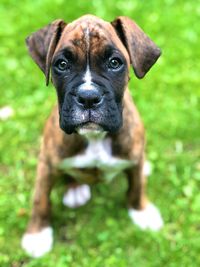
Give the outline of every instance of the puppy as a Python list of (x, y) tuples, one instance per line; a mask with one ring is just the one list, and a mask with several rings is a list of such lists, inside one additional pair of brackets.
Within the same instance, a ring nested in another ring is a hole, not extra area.
[(101, 181), (109, 181), (122, 170), (126, 175), (128, 184), (127, 197), (128, 214), (134, 223), (143, 229), (159, 230), (163, 224), (160, 214), (156, 207), (148, 201), (145, 192), (145, 177), (144, 173), (145, 147), (144, 129), (138, 112), (128, 91), (129, 71), (131, 65), (136, 76), (141, 79), (157, 60), (160, 55), (160, 50), (148, 36), (128, 17), (119, 17), (110, 23), (91, 15), (86, 15), (68, 24), (61, 20), (57, 20), (29, 36), (26, 41), (31, 56), (44, 73), (48, 86), (50, 76), (57, 93), (58, 103), (52, 112), (45, 126), (38, 164), (32, 213), (27, 230), (22, 239), (22, 246), (28, 254), (34, 257), (39, 257), (51, 250), (53, 242), (53, 231), (50, 225), (50, 194), (56, 177), (64, 174), (68, 183), (68, 190), (63, 197), (63, 203), (72, 208), (84, 205), (91, 197), (89, 184)]

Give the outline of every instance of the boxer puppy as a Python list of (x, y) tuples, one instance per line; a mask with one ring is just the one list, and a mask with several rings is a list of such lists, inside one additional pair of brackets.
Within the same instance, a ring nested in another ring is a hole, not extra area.
[[(22, 239), (22, 246), (28, 254), (34, 257), (39, 257), (51, 250), (53, 242), (53, 231), (50, 225), (50, 194), (56, 177), (64, 173), (69, 184), (68, 190), (65, 194), (63, 200), (64, 204), (72, 208), (83, 205), (89, 200), (91, 195), (88, 183), (100, 181), (109, 173), (111, 164), (115, 174), (123, 169), (128, 181), (127, 200), (128, 212), (132, 221), (142, 229), (159, 230), (163, 224), (159, 211), (147, 198), (145, 193), (144, 154), (145, 145), (144, 130), (139, 114), (132, 100), (128, 90), (129, 72), (130, 66), (132, 66), (136, 76), (142, 79), (161, 54), (160, 50), (148, 36), (128, 17), (119, 17), (110, 23), (91, 15), (86, 15), (68, 24), (61, 20), (57, 20), (29, 36), (26, 41), (31, 56), (44, 73), (47, 86), (50, 78), (57, 91), (58, 104), (53, 110), (45, 126), (37, 170), (33, 207), (31, 218), (27, 230)], [(65, 162), (62, 169), (58, 167), (60, 163)], [(64, 166), (68, 166), (68, 171), (64, 172)], [(69, 166), (69, 158), (71, 163), (71, 170)]]

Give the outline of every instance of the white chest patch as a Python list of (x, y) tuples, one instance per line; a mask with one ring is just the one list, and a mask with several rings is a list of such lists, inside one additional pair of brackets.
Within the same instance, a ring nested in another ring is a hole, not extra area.
[(101, 167), (106, 166), (106, 167), (111, 166), (117, 165), (118, 161), (122, 161), (112, 155), (111, 140), (108, 138), (105, 139), (101, 140), (90, 140), (87, 147), (83, 153), (74, 157), (73, 159), (74, 161), (74, 165), (78, 168), (85, 168), (96, 167), (101, 169)]
[(87, 181), (87, 174), (82, 170), (86, 170), (99, 169), (100, 177), (93, 177), (94, 182), (96, 178), (97, 182), (99, 179), (106, 182), (109, 182), (120, 173), (125, 169), (133, 165), (133, 161), (126, 160), (115, 157), (112, 154), (111, 139), (106, 138), (101, 140), (95, 139), (90, 140), (87, 147), (83, 153), (79, 155), (69, 158), (64, 159), (59, 165), (58, 167), (68, 174), (70, 175), (80, 182), (85, 182), (89, 182), (89, 180)]
[(107, 139), (101, 140), (93, 140), (89, 141), (89, 143), (83, 155), (81, 155), (83, 161), (85, 162), (89, 162), (94, 160), (103, 161), (107, 162), (105, 161), (111, 160), (113, 159), (112, 154), (111, 145), (111, 141), (108, 137)]

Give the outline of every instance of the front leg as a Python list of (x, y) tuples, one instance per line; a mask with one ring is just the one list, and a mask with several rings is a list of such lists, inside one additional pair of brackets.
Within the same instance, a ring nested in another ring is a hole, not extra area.
[(145, 208), (147, 203), (147, 198), (145, 194), (145, 178), (143, 174), (143, 159), (140, 159), (138, 163), (133, 167), (131, 169), (127, 170), (128, 186), (127, 194), (128, 202), (128, 206), (131, 208), (138, 209), (136, 210), (141, 210)]
[(51, 172), (51, 168), (45, 159), (41, 158), (38, 164), (37, 173), (33, 203), (32, 215), (28, 226), (27, 230), (22, 239), (22, 247), (30, 256), (35, 257), (39, 257), (51, 250), (53, 243), (53, 231), (50, 225), (50, 193), (52, 188), (53, 182), (53, 177)]
[(148, 200), (145, 193), (145, 188), (146, 178), (144, 174), (144, 163), (143, 156), (139, 161), (136, 166), (135, 166), (131, 169), (127, 171), (128, 183), (128, 189), (127, 193), (128, 201), (129, 215), (132, 221), (137, 225), (143, 230), (148, 229), (156, 231), (160, 229), (163, 225), (163, 221), (160, 214), (159, 210), (151, 203)]
[(54, 182), (54, 178), (58, 175), (57, 167), (59, 162), (65, 158), (73, 156), (73, 152), (75, 154), (84, 147), (84, 140), (83, 140), (75, 135), (67, 135), (60, 129), (59, 124), (58, 107), (56, 106), (53, 110), (45, 126), (43, 137), (43, 141), (41, 147), (37, 172), (34, 194), (32, 214), (27, 230), (22, 239), (22, 246), (28, 254), (34, 257), (39, 257), (51, 250), (53, 243), (53, 231), (50, 225), (50, 195), (52, 187)]

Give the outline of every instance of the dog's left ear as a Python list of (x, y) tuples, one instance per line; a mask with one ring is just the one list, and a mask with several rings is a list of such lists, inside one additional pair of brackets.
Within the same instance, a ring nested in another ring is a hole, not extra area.
[(119, 37), (126, 48), (129, 54), (130, 59), (135, 73), (138, 78), (143, 78), (152, 66), (157, 60), (161, 54), (160, 50), (154, 43), (142, 30), (136, 23), (129, 18), (124, 16), (116, 18), (111, 24), (115, 29)]
[(63, 30), (66, 25), (66, 24), (63, 20), (59, 19), (54, 21), (45, 27), (39, 30), (28, 37), (26, 39), (26, 43), (28, 47), (30, 55), (44, 73), (46, 77), (46, 84), (47, 86), (49, 82), (50, 68), (52, 58), (58, 42), (61, 36)]

